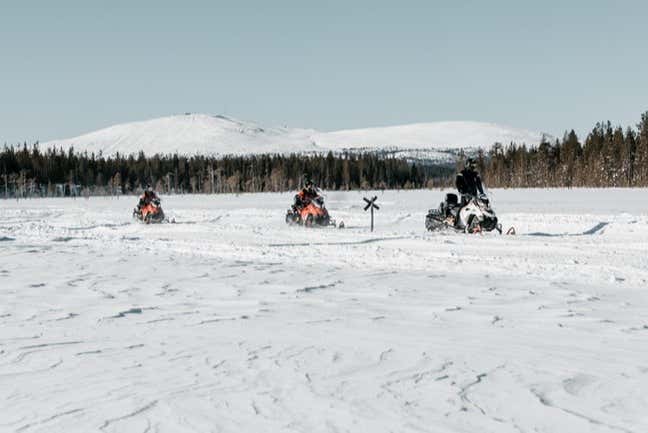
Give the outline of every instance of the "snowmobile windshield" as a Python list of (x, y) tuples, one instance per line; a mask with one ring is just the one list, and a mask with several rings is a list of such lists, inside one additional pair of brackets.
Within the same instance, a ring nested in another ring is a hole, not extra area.
[(323, 206), (324, 202), (322, 197), (320, 196), (319, 196), (312, 199), (311, 202), (314, 206), (322, 208), (321, 207)]
[(489, 196), (490, 196), (490, 192), (486, 184), (484, 183), (486, 182), (482, 182), (482, 188), (484, 192), (484, 194), (485, 194)]
[(492, 205), (492, 194), (491, 192), (485, 183), (483, 183), (482, 186), (484, 193), (486, 197), (486, 201), (488, 202), (489, 206)]

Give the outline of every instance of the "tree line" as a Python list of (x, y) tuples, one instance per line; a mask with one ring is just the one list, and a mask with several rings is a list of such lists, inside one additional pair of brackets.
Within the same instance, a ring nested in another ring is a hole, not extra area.
[[(449, 186), (453, 184), (455, 168), (449, 165), (410, 160), (387, 153), (329, 153), (325, 155), (258, 155), (221, 157), (169, 155), (122, 155), (106, 156), (53, 148), (41, 150), (38, 144), (24, 144), (20, 146), (4, 146), (0, 152), (0, 197), (35, 197), (136, 194), (147, 184), (164, 193), (212, 193), (275, 192), (293, 190), (300, 186), (307, 174), (319, 187), (330, 190), (369, 189), (407, 189)], [(499, 143), (478, 152), (478, 164), (485, 182), (491, 187), (648, 187), (648, 111), (642, 115), (637, 128), (614, 126), (609, 122), (598, 122), (582, 143), (573, 130), (565, 133), (562, 139), (551, 142), (545, 139), (537, 146), (514, 143), (505, 146)], [(459, 169), (465, 155), (456, 161)]]
[(478, 162), (483, 179), (491, 187), (648, 187), (648, 111), (642, 115), (636, 129), (629, 127), (624, 130), (621, 126), (614, 126), (609, 122), (598, 122), (582, 144), (574, 130), (565, 133), (562, 139), (551, 142), (544, 139), (538, 146), (529, 147), (512, 143), (505, 147), (497, 142), (488, 152), (480, 152)]
[(51, 148), (42, 151), (37, 143), (30, 146), (25, 143), (19, 147), (5, 145), (0, 152), (0, 197), (13, 197), (138, 194), (146, 184), (163, 193), (212, 193), (275, 192), (297, 189), (302, 183), (306, 174), (320, 187), (329, 190), (369, 189), (408, 189), (446, 185), (454, 172), (451, 166), (426, 165), (379, 153), (350, 153), (319, 155), (258, 155), (213, 157), (205, 156), (159, 155), (147, 156), (143, 153), (127, 156), (119, 155), (105, 156)]

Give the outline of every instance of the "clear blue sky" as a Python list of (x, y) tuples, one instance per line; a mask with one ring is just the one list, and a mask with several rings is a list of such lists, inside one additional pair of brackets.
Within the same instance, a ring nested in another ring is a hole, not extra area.
[(307, 1), (231, 1), (152, 0), (130, 1), (24, 1), (4, 1), (0, 10), (0, 143), (69, 137), (117, 123), (185, 112), (222, 113), (268, 125), (304, 126), (325, 130), (444, 120), (491, 121), (560, 135), (569, 128), (587, 132), (598, 119), (633, 126), (648, 107), (648, 1), (561, 0), (557, 1)]

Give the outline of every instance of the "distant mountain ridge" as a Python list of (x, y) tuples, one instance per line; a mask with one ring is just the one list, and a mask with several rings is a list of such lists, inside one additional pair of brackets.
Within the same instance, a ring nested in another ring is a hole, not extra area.
[(539, 144), (544, 134), (490, 123), (457, 121), (409, 124), (405, 125), (323, 132), (312, 129), (273, 127), (267, 128), (253, 122), (243, 121), (220, 115), (196, 114), (187, 113), (142, 121), (119, 124), (72, 138), (50, 141), (42, 144), (46, 147), (63, 147), (107, 156), (119, 153), (124, 155), (135, 154), (142, 151), (146, 154), (221, 155), (315, 153), (347, 151), (382, 151), (407, 157), (422, 158), (443, 161), (450, 160), (461, 150), (471, 152), (480, 147), (488, 149), (496, 142), (507, 144), (513, 142), (530, 145)]

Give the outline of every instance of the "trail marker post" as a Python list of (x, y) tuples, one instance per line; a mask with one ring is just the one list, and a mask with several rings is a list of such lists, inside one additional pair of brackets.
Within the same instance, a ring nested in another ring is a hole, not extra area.
[(366, 198), (362, 199), (367, 203), (365, 207), (364, 206), (364, 211), (366, 211), (370, 209), (371, 213), (371, 230), (373, 233), (374, 225), (374, 209), (379, 210), (380, 208), (375, 203), (376, 199), (377, 201), (377, 195), (370, 199)]

